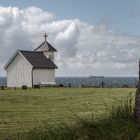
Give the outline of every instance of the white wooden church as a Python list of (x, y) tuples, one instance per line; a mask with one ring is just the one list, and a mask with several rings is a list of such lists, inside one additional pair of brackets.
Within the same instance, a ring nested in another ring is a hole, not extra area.
[(50, 85), (48, 84), (54, 85), (55, 83), (55, 70), (57, 67), (54, 63), (54, 52), (58, 51), (49, 43), (48, 42), (46, 38), (47, 38), (46, 32), (45, 34), (45, 41), (38, 47), (33, 51), (19, 50), (14, 54), (5, 66), (5, 69), (7, 73), (7, 87), (21, 87), (24, 85), (26, 85), (28, 87), (32, 87), (35, 85), (41, 85), (39, 84), (46, 85)]

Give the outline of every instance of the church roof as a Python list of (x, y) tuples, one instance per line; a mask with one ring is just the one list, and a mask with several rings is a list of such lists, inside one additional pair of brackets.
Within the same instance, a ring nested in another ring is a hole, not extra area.
[(46, 46), (47, 44), (48, 50), (49, 51), (57, 52), (55, 51), (57, 51), (51, 44), (46, 41), (45, 40), (42, 44), (37, 47), (34, 51), (35, 51), (41, 47)]
[[(45, 41), (38, 47), (33, 51), (18, 50), (11, 58), (7, 63), (4, 68), (6, 69), (8, 66), (14, 59), (18, 54), (22, 55), (33, 67), (34, 68), (40, 68), (49, 69), (53, 69), (57, 68), (57, 67), (52, 60), (46, 57), (43, 52), (44, 50), (41, 49), (44, 48), (48, 51), (54, 52), (58, 51), (49, 43), (48, 43), (46, 38), (48, 37), (46, 33), (45, 32), (44, 38), (45, 36)], [(39, 51), (40, 50), (42, 51)]]
[(46, 58), (44, 54), (42, 53), (44, 52), (29, 51), (19, 50), (19, 51), (28, 61), (33, 67), (34, 68), (41, 68), (54, 69), (58, 67), (50, 60), (51, 59)]

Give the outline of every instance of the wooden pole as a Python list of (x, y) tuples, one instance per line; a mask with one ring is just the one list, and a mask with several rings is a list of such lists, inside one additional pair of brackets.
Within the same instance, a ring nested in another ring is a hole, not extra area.
[(134, 115), (135, 120), (140, 121), (140, 59), (139, 61), (139, 73), (137, 74), (139, 74), (138, 78), (137, 91), (136, 89), (135, 99), (135, 103), (133, 117)]
[(138, 84), (140, 81), (140, 58), (139, 61), (139, 75)]

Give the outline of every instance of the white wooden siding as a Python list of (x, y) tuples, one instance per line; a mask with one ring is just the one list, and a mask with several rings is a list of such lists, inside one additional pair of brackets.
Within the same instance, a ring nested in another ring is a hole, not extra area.
[(49, 58), (54, 62), (54, 52), (50, 51), (46, 52), (48, 51), (45, 51), (43, 52), (46, 57)]
[(43, 82), (44, 83), (55, 83), (55, 70), (53, 69), (34, 69), (33, 72), (33, 83), (34, 85), (39, 84)]
[(28, 87), (32, 87), (32, 67), (19, 53), (14, 59), (8, 66), (6, 69), (7, 73), (7, 87), (22, 87), (22, 85), (27, 85)]
[(36, 49), (36, 51), (48, 51), (49, 47), (48, 49), (48, 45), (45, 41), (45, 45), (43, 45)]

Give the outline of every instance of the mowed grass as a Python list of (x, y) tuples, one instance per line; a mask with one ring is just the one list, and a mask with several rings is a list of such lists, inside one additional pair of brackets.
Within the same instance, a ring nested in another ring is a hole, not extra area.
[(25, 132), (43, 123), (55, 124), (62, 122), (73, 122), (78, 115), (81, 118), (91, 117), (94, 119), (101, 118), (106, 115), (106, 112), (113, 106), (119, 104), (120, 100), (123, 100), (131, 91), (134, 98), (135, 89), (133, 88), (97, 88), (43, 88), (41, 89), (36, 89), (20, 90), (22, 89), (12, 90), (9, 89), (5, 90), (0, 90), (0, 133), (1, 137), (5, 135), (13, 134), (19, 132)]

